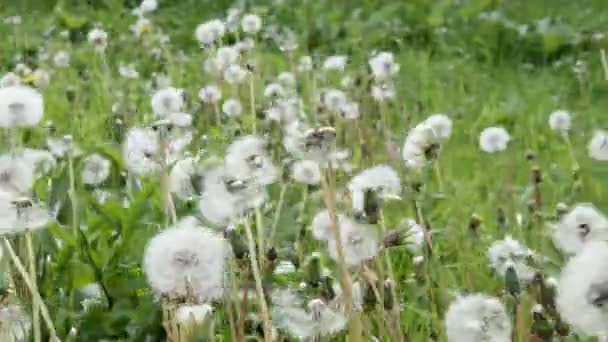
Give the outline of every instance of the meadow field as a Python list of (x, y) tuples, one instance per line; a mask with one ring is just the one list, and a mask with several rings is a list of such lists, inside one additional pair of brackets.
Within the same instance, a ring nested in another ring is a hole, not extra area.
[(398, 341), (499, 342), (608, 341), (608, 154), (608, 3), (604, 0), (333, 0), (87, 0), (0, 0), (0, 342), (35, 341), (265, 341)]

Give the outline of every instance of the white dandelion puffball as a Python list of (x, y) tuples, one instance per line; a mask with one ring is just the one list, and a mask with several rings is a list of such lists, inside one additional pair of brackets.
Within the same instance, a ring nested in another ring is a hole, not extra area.
[(569, 212), (562, 216), (560, 221), (552, 225), (552, 237), (556, 246), (564, 252), (570, 254), (576, 254), (590, 241), (608, 241), (608, 218), (590, 203), (582, 203), (575, 206)]
[(599, 336), (608, 334), (608, 314), (606, 310), (608, 287), (608, 247), (605, 242), (594, 241), (587, 244), (578, 255), (570, 259), (561, 272), (558, 285), (558, 293), (556, 299), (556, 305), (562, 319), (568, 323), (577, 333), (588, 336)]
[(151, 102), (152, 109), (154, 113), (157, 117), (165, 117), (173, 113), (177, 112), (181, 112), (184, 106), (183, 90), (172, 87), (168, 87), (157, 91), (152, 95)]
[(0, 88), (0, 127), (4, 128), (31, 127), (36, 125), (42, 120), (44, 111), (43, 98), (41, 94), (33, 88), (26, 86), (17, 85), (13, 86)]
[(346, 319), (342, 312), (330, 307), (322, 299), (314, 299), (305, 304), (303, 299), (293, 290), (289, 289), (278, 289), (272, 292), (272, 320), (279, 330), (284, 331), (292, 337), (304, 341), (310, 341), (315, 338), (320, 337), (330, 337), (345, 329), (346, 323)]
[(400, 68), (399, 64), (395, 63), (393, 54), (389, 52), (380, 52), (369, 60), (369, 65), (373, 75), (376, 80), (385, 80), (395, 75), (399, 72)]
[(359, 106), (358, 102), (350, 101), (346, 103), (341, 107), (340, 112), (342, 118), (348, 120), (354, 120), (359, 118), (360, 116)]
[(272, 82), (274, 83), (269, 83), (264, 89), (264, 97), (273, 99), (278, 98), (284, 96), (285, 92), (285, 90), (281, 84)]
[(15, 86), (20, 85), (21, 83), (21, 79), (18, 75), (13, 72), (8, 72), (0, 78), (0, 88)]
[(33, 149), (29, 148), (25, 148), (20, 151), (19, 158), (26, 164), (28, 165), (28, 168), (32, 169), (36, 179), (40, 177), (49, 173), (56, 165), (56, 161), (52, 153), (46, 150)]
[(271, 158), (266, 151), (267, 142), (262, 138), (252, 135), (248, 135), (237, 139), (227, 148), (224, 160), (224, 166), (226, 174), (231, 179), (248, 182), (263, 186), (271, 184), (277, 181), (279, 176), (279, 170), (275, 167)]
[(310, 185), (319, 185), (321, 178), (321, 170), (319, 165), (316, 161), (310, 160), (299, 160), (294, 163), (292, 167), (292, 171), (291, 175), (294, 180), (299, 183)]
[(0, 337), (2, 341), (11, 342), (27, 341), (27, 340), (31, 333), (32, 327), (31, 315), (21, 306), (13, 304), (0, 307)]
[(590, 157), (595, 160), (600, 161), (608, 161), (608, 131), (604, 130), (596, 130), (592, 138), (589, 143), (588, 148), (588, 152)]
[(233, 46), (220, 46), (217, 50), (215, 57), (215, 62), (220, 70), (224, 70), (232, 65), (236, 65), (240, 56), (238, 50)]
[(435, 134), (434, 130), (425, 122), (420, 123), (410, 130), (405, 140), (401, 151), (403, 159), (407, 168), (419, 170), (423, 168), (426, 162), (426, 153), (428, 149), (434, 145), (439, 143), (438, 137)]
[(479, 142), (481, 150), (488, 153), (493, 153), (505, 150), (511, 138), (508, 132), (504, 128), (500, 127), (490, 127), (483, 130), (480, 135)]
[(140, 4), (139, 8), (142, 14), (150, 13), (154, 11), (158, 8), (158, 4), (156, 0), (143, 0)]
[(492, 268), (499, 276), (504, 277), (508, 268), (513, 267), (519, 280), (525, 283), (531, 282), (535, 275), (536, 271), (527, 264), (527, 258), (536, 256), (534, 252), (518, 241), (509, 236), (508, 236), (501, 240), (494, 241), (488, 250), (488, 257)]
[(237, 85), (245, 81), (249, 72), (238, 64), (232, 64), (225, 69), (223, 76), (224, 80), (229, 84), (233, 85)]
[(223, 166), (219, 166), (210, 170), (204, 174), (203, 188), (204, 190), (200, 197), (198, 205), (200, 211), (205, 220), (216, 226), (222, 227), (226, 227), (239, 220), (246, 211), (260, 206), (267, 200), (267, 193), (263, 188), (249, 184), (236, 180), (232, 177), (227, 176)]
[(243, 30), (243, 32), (251, 34), (252, 34), (258, 33), (262, 26), (262, 22), (261, 18), (257, 15), (253, 14), (247, 14), (245, 15), (244, 15), (241, 21), (241, 26)]
[(322, 94), (323, 105), (329, 110), (338, 114), (342, 108), (349, 102), (346, 95), (343, 91), (336, 89), (328, 89)]
[(425, 228), (421, 225), (417, 223), (414, 219), (409, 218), (405, 218), (400, 225), (408, 228), (406, 240), (407, 245), (406, 246), (409, 251), (413, 253), (417, 253), (421, 252), (425, 242)]
[(201, 44), (206, 45), (210, 45), (224, 36), (226, 30), (225, 25), (221, 20), (215, 19), (198, 25), (195, 31), (195, 37)]
[(139, 73), (136, 69), (136, 67), (134, 63), (125, 64), (120, 62), (119, 67), (119, 75), (124, 78), (127, 79), (138, 79), (139, 77)]
[(81, 179), (84, 184), (96, 186), (102, 183), (109, 177), (111, 169), (111, 161), (97, 153), (94, 153), (83, 160), (82, 164)]
[(220, 88), (215, 85), (209, 85), (202, 88), (201, 88), (198, 94), (200, 100), (204, 103), (213, 104), (218, 102), (222, 97), (222, 93), (220, 89)]
[(297, 70), (300, 72), (306, 72), (311, 71), (313, 67), (313, 63), (312, 58), (311, 56), (303, 56), (299, 58)]
[(396, 91), (394, 83), (390, 82), (383, 82), (379, 84), (374, 84), (371, 88), (371, 95), (374, 100), (378, 102), (382, 102), (396, 98)]
[(239, 100), (236, 98), (228, 98), (230, 99), (226, 99), (222, 105), (222, 112), (229, 117), (239, 117), (242, 113), (243, 109), (241, 104)]
[(25, 231), (32, 230), (42, 229), (50, 222), (51, 218), (48, 209), (41, 204), (32, 200), (23, 198), (18, 198), (6, 193), (0, 192), (0, 235), (21, 233)]
[(198, 174), (197, 173), (196, 161), (194, 158), (190, 157), (177, 161), (173, 166), (169, 176), (169, 191), (177, 196), (176, 197), (182, 200), (190, 200), (196, 195), (197, 191), (194, 183), (198, 181), (197, 178)]
[(287, 89), (289, 89), (293, 90), (295, 87), (297, 83), (296, 79), (294, 74), (290, 72), (281, 72), (277, 77), (277, 81), (283, 86)]
[(337, 71), (341, 72), (344, 71), (347, 61), (347, 56), (343, 55), (334, 55), (336, 56), (331, 56), (326, 58), (323, 64), (323, 69), (330, 71)]
[(562, 110), (556, 110), (550, 114), (549, 121), (549, 125), (552, 130), (559, 131), (563, 132), (571, 129), (571, 115), (568, 111)]
[(442, 141), (447, 139), (451, 136), (452, 130), (452, 120), (445, 114), (438, 113), (430, 116), (425, 120), (426, 125), (433, 131), (434, 135), (437, 139)]
[(137, 175), (146, 176), (154, 174), (161, 170), (161, 166), (159, 156), (160, 146), (158, 134), (156, 131), (146, 128), (132, 128), (127, 133), (123, 147), (123, 156), (126, 162), (128, 170)]
[(0, 156), (0, 192), (11, 194), (16, 196), (28, 192), (33, 185), (35, 180), (34, 175), (34, 168), (23, 160), (23, 159), (11, 154), (5, 154)]
[(510, 342), (512, 329), (509, 317), (505, 308), (499, 299), (482, 294), (473, 294), (461, 297), (451, 304), (446, 315), (446, 321), (447, 337), (449, 342), (482, 342), (486, 341), (499, 342)]
[(148, 242), (144, 252), (143, 267), (149, 284), (157, 295), (172, 295), (187, 296), (202, 301), (216, 299), (222, 297), (224, 286), (224, 267), (225, 259), (229, 251), (229, 246), (224, 239), (207, 228), (200, 226), (194, 217), (187, 217), (178, 222), (175, 226), (160, 232)]
[(108, 36), (107, 32), (98, 28), (96, 28), (89, 31), (87, 38), (90, 44), (92, 44), (96, 51), (101, 52), (102, 52), (106, 49), (108, 42)]
[[(357, 211), (364, 211), (363, 194), (368, 190), (376, 192), (381, 198), (388, 199), (399, 198), (401, 191), (401, 182), (398, 174), (392, 167), (385, 165), (381, 165), (369, 168), (362, 171), (351, 179), (347, 186), (353, 197), (353, 209)], [(356, 202), (354, 198), (360, 198), (361, 200)], [(361, 194), (361, 196), (355, 196), (355, 194)]]
[(175, 313), (175, 318), (178, 323), (183, 324), (198, 324), (204, 322), (207, 317), (211, 315), (213, 311), (213, 307), (208, 304), (193, 305), (189, 305), (183, 304), (178, 307)]
[[(332, 225), (330, 216), (328, 210), (322, 210), (315, 215), (310, 226), (313, 237), (317, 240), (322, 241), (328, 241), (332, 236)], [(341, 222), (344, 216), (340, 214), (336, 214), (336, 218), (338, 222), (337, 223)]]
[(50, 81), (50, 74), (48, 71), (41, 69), (37, 69), (32, 73), (33, 83), (36, 88), (42, 88), (48, 85)]
[[(341, 239), (344, 255), (344, 262), (350, 266), (356, 266), (376, 256), (379, 251), (379, 246), (376, 231), (365, 225), (360, 224), (348, 217), (339, 217), (338, 221), (339, 234)], [(338, 259), (337, 243), (333, 233), (329, 234), (328, 246), (329, 254), (334, 260)]]
[(60, 68), (64, 68), (69, 66), (70, 62), (70, 54), (66, 51), (61, 50), (55, 53), (53, 57), (53, 63), (56, 67)]

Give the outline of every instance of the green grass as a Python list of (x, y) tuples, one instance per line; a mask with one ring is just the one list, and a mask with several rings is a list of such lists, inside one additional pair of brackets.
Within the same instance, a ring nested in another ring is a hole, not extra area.
[[(433, 112), (447, 112), (454, 121), (454, 134), (441, 149), (442, 199), (431, 199), (440, 190), (437, 178), (431, 175), (421, 199), (425, 216), (433, 228), (433, 255), (425, 281), (406, 251), (392, 252), (404, 309), (401, 322), (411, 341), (427, 341), (431, 332), (444, 341), (443, 316), (455, 291), (501, 294), (505, 285), (487, 266), (486, 249), (492, 241), (509, 234), (549, 256), (552, 262), (544, 268), (547, 274), (556, 275), (563, 259), (552, 247), (543, 228), (533, 223), (528, 207), (531, 167), (539, 167), (542, 173), (543, 213), (550, 218), (557, 203), (593, 202), (601, 209), (608, 208), (608, 166), (590, 160), (585, 149), (594, 129), (608, 126), (608, 83), (600, 66), (599, 47), (608, 48), (608, 38), (594, 43), (590, 35), (608, 27), (608, 5), (602, 0), (577, 1), (447, 1), (286, 1), (274, 7), (269, 1), (242, 1), (246, 7), (262, 15), (266, 21), (290, 26), (299, 36), (299, 53), (321, 57), (333, 53), (349, 53), (349, 74), (364, 74), (369, 53), (374, 49), (395, 51), (400, 68), (396, 101), (387, 109), (394, 143), (401, 145), (409, 129)], [(127, 122), (142, 125), (150, 112), (149, 95), (142, 81), (121, 80), (116, 72), (119, 62), (136, 62), (144, 80), (156, 72), (166, 72), (176, 86), (186, 88), (193, 97), (208, 78), (201, 69), (203, 55), (194, 42), (193, 33), (196, 24), (219, 15), (232, 4), (225, 1), (163, 1), (151, 20), (173, 39), (165, 61), (151, 60), (148, 49), (140, 45), (127, 30), (134, 20), (121, 0), (93, 1), (91, 6), (79, 1), (3, 1), (0, 5), (0, 18), (21, 13), (24, 22), (16, 27), (0, 23), (0, 69), (3, 73), (12, 69), (17, 52), (34, 65), (33, 52), (43, 47), (51, 51), (68, 48), (72, 55), (72, 68), (57, 71), (45, 90), (46, 119), (54, 121), (58, 134), (72, 134), (84, 151), (102, 151), (112, 157), (116, 167), (123, 165), (120, 154), (121, 131), (112, 125), (111, 107), (122, 90), (135, 110), (129, 112)], [(82, 243), (62, 228), (69, 225), (69, 202), (66, 196), (66, 166), (56, 169), (50, 191), (42, 181), (36, 188), (44, 200), (64, 199), (58, 224), (37, 235), (40, 252), (55, 256), (40, 282), (62, 335), (75, 325), (86, 341), (108, 338), (141, 342), (144, 334), (162, 335), (157, 304), (140, 289), (146, 289), (145, 279), (138, 269), (144, 246), (162, 221), (155, 180), (147, 181), (127, 210), (117, 200), (98, 206), (86, 188), (78, 187), (88, 242), (92, 245), (94, 262), (100, 267), (116, 301), (113, 310), (98, 309), (83, 315), (73, 290), (97, 278), (84, 253)], [(356, 170), (382, 163), (401, 164), (386, 157), (382, 135), (374, 128), (381, 110), (367, 95), (362, 98), (362, 131), (372, 155), (363, 156), (358, 143), (348, 133), (345, 146), (353, 150)], [(513, 22), (528, 24), (550, 16), (557, 23), (550, 32), (531, 34), (524, 39), (501, 25), (478, 20), (480, 11), (499, 10)], [(580, 168), (580, 182), (573, 181), (573, 165), (565, 142), (548, 127), (548, 114), (561, 107), (574, 113), (572, 143)], [(493, 155), (482, 154), (478, 147), (479, 134), (486, 126), (505, 126), (513, 138), (506, 152)], [(269, 77), (288, 68), (287, 60), (272, 43), (261, 43), (257, 53), (261, 73)], [(110, 45), (105, 60), (86, 45), (86, 32), (98, 21), (110, 32)], [(388, 205), (386, 216), (388, 228), (396, 227), (402, 218), (416, 216), (409, 199)], [(204, 127), (197, 134), (211, 137), (203, 147), (221, 156), (228, 140), (218, 128)], [(289, 186), (282, 230), (295, 231), (292, 213), (300, 198), (300, 190)], [(28, 146), (43, 147), (47, 131), (39, 126), (21, 137)], [(578, 81), (571, 69), (577, 59), (585, 62), (589, 71)], [(473, 213), (484, 220), (476, 235), (470, 232), (468, 226)], [(61, 29), (70, 29), (75, 42), (67, 43), (56, 36)], [(116, 170), (109, 188), (119, 192), (123, 181)], [(532, 322), (528, 318), (516, 338), (524, 342)], [(507, 216), (507, 225), (499, 228), (496, 217), (499, 207)], [(523, 310), (528, 313), (534, 296), (523, 294)], [(181, 217), (195, 210), (186, 205), (178, 209)], [(573, 45), (570, 40), (578, 32), (585, 42)], [(56, 28), (47, 40), (42, 35), (52, 24)], [(71, 103), (65, 94), (71, 88), (77, 96)], [(121, 235), (117, 240), (108, 233), (118, 227)], [(535, 160), (526, 160), (526, 151), (535, 152)], [(111, 67), (111, 77), (104, 73), (104, 62)], [(315, 198), (313, 208), (322, 208), (322, 200)], [(225, 320), (216, 328), (228, 333)], [(524, 219), (522, 227), (515, 224), (518, 214)], [(63, 240), (63, 246), (56, 245), (51, 237)], [(304, 96), (308, 96), (309, 84), (304, 84)], [(60, 287), (66, 291), (63, 297), (55, 290)], [(274, 201), (279, 190), (271, 187)], [(340, 185), (349, 179), (342, 174)], [(189, 108), (198, 110), (193, 100)]]

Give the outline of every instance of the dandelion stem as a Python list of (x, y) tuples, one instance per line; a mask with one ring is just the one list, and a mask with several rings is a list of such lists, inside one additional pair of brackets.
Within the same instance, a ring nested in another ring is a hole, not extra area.
[(578, 170), (579, 169), (579, 165), (575, 155), (573, 147), (569, 136), (567, 132), (564, 132), (562, 135), (567, 146), (574, 170)]
[(335, 209), (335, 190), (331, 175), (332, 172), (330, 168), (321, 178), (321, 182), (323, 191), (325, 205), (328, 211), (330, 219), (330, 225), (333, 236), (336, 242), (336, 247), (338, 259), (337, 262), (341, 277), (341, 283), (344, 293), (344, 303), (346, 314), (350, 321), (349, 330), (349, 341), (359, 341), (361, 336), (361, 324), (357, 315), (352, 315), (352, 282), (346, 266), (344, 254), (344, 249), (339, 229), (338, 220)]
[(607, 82), (608, 80), (608, 61), (605, 50), (604, 49), (600, 49), (600, 59), (601, 63), (604, 73), (604, 77)]
[(75, 176), (74, 169), (74, 162), (73, 153), (69, 152), (68, 164), (69, 182), (69, 196), (71, 205), (72, 213), (72, 231), (75, 238), (79, 237), (78, 236), (79, 222), (79, 217), (78, 212), (79, 208), (78, 204), (78, 200), (76, 192)]
[(37, 289), (32, 283), (31, 277), (28, 274), (24, 266), (16, 254), (10, 243), (6, 237), (2, 237), (5, 248), (8, 252), (14, 264), (25, 283), (32, 296), (33, 302), (37, 302), (37, 305), (39, 305), (40, 311), (44, 320), (50, 335), (50, 339), (55, 341), (59, 341), (57, 337), (56, 331), (52, 321), (48, 310)]
[[(390, 254), (390, 249), (386, 249), (384, 252), (385, 261), (387, 265), (388, 275), (389, 279), (392, 283), (392, 286), (390, 287), (393, 304), (392, 312), (395, 317), (395, 326), (397, 335), (399, 341), (403, 341), (403, 333), (401, 328), (400, 319), (400, 306), (397, 294), (396, 288), (397, 284), (395, 274), (393, 269), (392, 262)], [(383, 210), (381, 210), (379, 223), (383, 237), (385, 235), (386, 229)]]
[(287, 188), (287, 182), (283, 182), (285, 183), (282, 183), (277, 206), (276, 212), (274, 217), (272, 226), (269, 240), (271, 245), (274, 243), (274, 239), (276, 231), (281, 215), (282, 209), (284, 202), (285, 195)]
[[(29, 263), (29, 271), (31, 279), (32, 284), (34, 291), (38, 292), (37, 284), (36, 267), (36, 262), (35, 255), (33, 247), (32, 239), (32, 235), (31, 231), (27, 231), (25, 234)], [(40, 326), (39, 305), (35, 299), (32, 304), (32, 318), (34, 337), (34, 341), (39, 342), (42, 340), (41, 335)]]
[(260, 208), (256, 208), (255, 210), (256, 228), (258, 248), (258, 257), (260, 268), (264, 269), (265, 253), (265, 238), (263, 221), (263, 217)]
[(257, 131), (256, 109), (255, 106), (255, 73), (251, 71), (250, 78), (250, 82), (249, 86), (250, 94), (250, 108), (252, 124), (252, 134), (256, 135)]
[(262, 280), (256, 256), (255, 243), (250, 225), (247, 219), (244, 224), (248, 242), (249, 256), (254, 279), (263, 323), (264, 339), (265, 342), (272, 342), (272, 327), (269, 314), (267, 303), (266, 301), (262, 284)]

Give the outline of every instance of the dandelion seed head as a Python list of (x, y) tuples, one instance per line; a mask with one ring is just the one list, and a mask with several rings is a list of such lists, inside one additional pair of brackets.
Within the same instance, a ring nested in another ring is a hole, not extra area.
[(188, 305), (184, 304), (179, 306), (176, 310), (175, 315), (175, 319), (178, 323), (183, 324), (196, 324), (204, 322), (208, 316), (212, 314), (213, 310), (213, 307), (207, 304), (192, 305)]
[(222, 296), (224, 288), (224, 264), (229, 248), (227, 242), (221, 237), (206, 228), (199, 225), (194, 217), (188, 217), (181, 220), (174, 226), (159, 233), (149, 241), (145, 249), (143, 265), (147, 280), (154, 292), (158, 295), (173, 295), (184, 296), (203, 301), (216, 299)]
[(17, 85), (13, 86), (0, 88), (0, 127), (5, 128), (28, 127), (32, 127), (36, 125), (42, 120), (44, 111), (43, 98), (41, 94), (33, 88), (26, 86)]
[(568, 111), (562, 110), (556, 110), (550, 114), (549, 119), (549, 124), (550, 128), (554, 130), (563, 132), (571, 130), (571, 115)]
[(327, 57), (323, 63), (323, 69), (327, 70), (328, 71), (335, 71), (340, 72), (344, 71), (347, 61), (347, 56), (343, 55), (334, 55), (336, 56), (331, 56)]
[(200, 90), (198, 94), (199, 98), (203, 103), (207, 103), (212, 104), (217, 103), (222, 97), (222, 93), (220, 89), (220, 88), (215, 85), (209, 85), (200, 89)]
[(487, 253), (490, 263), (490, 265), (495, 272), (502, 277), (504, 277), (508, 268), (511, 267), (515, 270), (519, 280), (526, 283), (531, 281), (534, 277), (536, 272), (533, 268), (528, 265), (527, 260), (530, 257), (534, 257), (535, 253), (524, 245), (518, 241), (509, 236), (508, 236), (501, 240), (494, 241), (489, 248)]
[(15, 304), (10, 304), (0, 308), (0, 336), (3, 341), (26, 341), (31, 332), (32, 326), (31, 317), (23, 307)]
[(224, 36), (226, 29), (224, 22), (218, 19), (214, 19), (199, 25), (197, 27), (195, 31), (195, 37), (201, 44), (206, 45), (210, 45)]
[(2, 88), (20, 85), (21, 83), (21, 79), (18, 75), (13, 72), (9, 72), (5, 74), (0, 78), (0, 88)]
[(241, 21), (241, 26), (243, 30), (243, 32), (250, 34), (255, 34), (259, 32), (262, 27), (262, 20), (258, 15), (254, 14), (247, 14), (245, 15), (244, 15)]
[(604, 240), (608, 240), (608, 219), (597, 209), (592, 204), (586, 203), (578, 204), (561, 217), (560, 221), (552, 225), (552, 238), (557, 247), (566, 253), (571, 254), (575, 254), (579, 252), (585, 244), (591, 241)]
[(0, 191), (11, 194), (15, 196), (25, 193), (31, 189), (35, 180), (34, 175), (34, 169), (20, 158), (11, 154), (5, 154), (0, 156)]
[(296, 182), (309, 185), (319, 185), (321, 178), (321, 170), (318, 163), (312, 160), (299, 160), (294, 163), (292, 167), (292, 177)]
[(85, 158), (82, 163), (81, 178), (83, 183), (89, 185), (95, 186), (99, 185), (105, 181), (109, 177), (111, 169), (111, 162), (106, 158), (97, 153), (94, 153)]
[(605, 306), (608, 292), (608, 247), (604, 241), (591, 241), (575, 256), (569, 260), (562, 270), (559, 278), (558, 293), (556, 299), (556, 305), (561, 317), (579, 334), (589, 336), (605, 335), (608, 331), (608, 313)]
[(98, 28), (95, 28), (90, 31), (89, 32), (87, 38), (90, 44), (94, 47), (96, 51), (101, 52), (105, 51), (106, 48), (108, 43), (108, 36), (107, 32), (103, 30)]
[(251, 182), (262, 186), (271, 184), (277, 181), (279, 176), (279, 171), (274, 165), (266, 150), (267, 143), (264, 139), (252, 135), (248, 135), (237, 139), (227, 148), (224, 163), (226, 174), (233, 179), (242, 181)]
[(490, 127), (483, 130), (480, 135), (479, 142), (481, 150), (488, 153), (494, 153), (502, 151), (506, 149), (509, 142), (510, 142), (511, 138), (508, 132), (504, 128), (500, 127)]
[(184, 104), (183, 90), (172, 87), (162, 89), (158, 90), (152, 95), (151, 102), (152, 109), (154, 113), (157, 117), (165, 117), (172, 113), (180, 112), (183, 110)]
[(390, 78), (394, 76), (399, 72), (400, 68), (399, 64), (395, 63), (393, 54), (389, 52), (381, 52), (373, 56), (369, 61), (369, 65), (373, 75), (376, 80), (382, 81)]
[(608, 131), (604, 130), (596, 130), (591, 139), (588, 146), (588, 153), (591, 158), (598, 161), (608, 161)]
[(227, 98), (222, 105), (222, 112), (229, 117), (235, 118), (241, 116), (243, 110), (242, 106), (240, 102), (237, 98)]
[(481, 294), (474, 294), (461, 297), (451, 304), (446, 315), (446, 324), (448, 341), (453, 342), (469, 342), (473, 341), (480, 342), (484, 341), (501, 342), (507, 342), (511, 341), (511, 331), (512, 329), (509, 317), (503, 304), (496, 298)]

